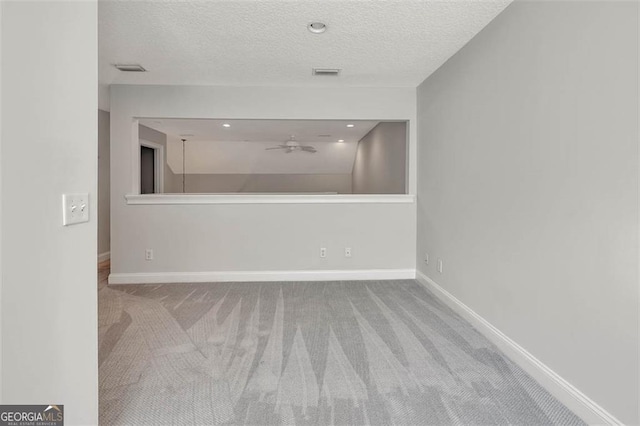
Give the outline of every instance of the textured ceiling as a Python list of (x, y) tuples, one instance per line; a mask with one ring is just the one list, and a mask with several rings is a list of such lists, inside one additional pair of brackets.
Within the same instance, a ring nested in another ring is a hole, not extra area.
[[(342, 140), (346, 142), (357, 142), (379, 123), (375, 121), (352, 120), (348, 121), (338, 120), (230, 120), (208, 119), (140, 119), (140, 124), (177, 138), (183, 137), (190, 141), (243, 141), (283, 143), (293, 135), (298, 142), (305, 143), (312, 143), (335, 142)], [(222, 124), (229, 124), (230, 128), (225, 128)], [(346, 124), (353, 124), (353, 128), (348, 128)]]
[[(512, 0), (460, 0), (438, 1), (412, 0), (336, 0), (136, 1), (101, 0), (99, 4), (100, 84), (228, 85), (235, 86), (364, 86), (415, 87), (463, 46), (506, 7)], [(148, 73), (123, 73), (112, 67), (116, 63), (139, 63), (148, 69)], [(339, 77), (311, 76), (312, 67), (343, 69)], [(327, 31), (319, 35), (310, 33), (305, 27), (311, 21), (322, 21), (328, 25)]]

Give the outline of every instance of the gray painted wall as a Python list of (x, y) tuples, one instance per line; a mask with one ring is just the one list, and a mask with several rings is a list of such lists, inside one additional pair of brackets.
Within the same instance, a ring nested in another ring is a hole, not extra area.
[[(334, 192), (347, 194), (351, 192), (351, 174), (257, 174), (253, 175), (239, 174), (186, 174), (186, 190), (190, 193), (265, 193), (272, 192), (282, 193), (301, 192)], [(179, 184), (177, 192), (181, 192), (182, 175), (176, 175)]]
[(407, 142), (406, 129), (406, 122), (384, 122), (379, 124), (373, 129), (359, 142), (352, 174), (352, 186), (354, 194), (401, 194), (406, 193), (406, 164), (407, 160), (406, 149)]
[(109, 112), (98, 110), (98, 226), (98, 255), (110, 252), (110, 125)]
[(164, 193), (182, 193), (183, 191), (182, 178), (182, 174), (178, 174), (174, 173), (169, 165), (165, 169), (165, 184)]
[[(209, 117), (213, 114), (230, 119), (339, 119), (350, 120), (385, 117), (390, 120), (406, 120), (415, 125), (416, 88), (193, 87), (189, 86), (111, 85), (111, 142), (112, 167), (119, 172), (111, 175), (112, 197), (112, 274), (174, 273), (233, 271), (279, 271), (393, 269), (402, 270), (415, 268), (415, 206), (414, 202), (309, 204), (233, 204), (162, 206), (152, 205), (128, 205), (124, 196), (129, 193), (135, 179), (131, 165), (136, 159), (132, 144), (131, 122), (136, 117)], [(144, 261), (144, 251), (148, 248), (154, 249), (154, 261)], [(411, 147), (416, 144), (416, 127), (409, 125)], [(318, 247), (326, 247), (329, 254), (324, 260), (318, 256)], [(343, 257), (344, 247), (351, 247), (355, 255), (350, 258)], [(408, 175), (415, 184), (415, 171), (412, 167)], [(307, 99), (321, 99), (315, 103)]]
[[(634, 2), (515, 2), (418, 89), (418, 268), (627, 425), (639, 423), (638, 362), (638, 4)], [(425, 252), (444, 261), (443, 274), (436, 272), (434, 260), (427, 267), (422, 260)]]

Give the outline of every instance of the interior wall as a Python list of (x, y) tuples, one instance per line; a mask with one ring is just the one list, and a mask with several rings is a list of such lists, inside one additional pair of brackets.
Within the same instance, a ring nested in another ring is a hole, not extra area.
[(366, 136), (359, 141), (352, 174), (352, 183), (353, 193), (360, 194), (401, 194), (406, 192), (407, 135), (406, 130), (406, 123), (400, 122), (383, 122), (374, 127)]
[[(2, 247), (2, 400), (3, 404), (59, 403), (65, 405), (65, 425), (98, 424), (97, 297), (96, 265), (97, 249), (97, 103), (97, 1), (81, 2), (2, 2), (1, 40), (2, 66), (2, 133), (1, 137)], [(89, 192), (90, 222), (67, 227), (62, 226), (62, 193)]]
[(351, 174), (186, 174), (186, 192), (191, 193), (328, 193), (351, 194)]
[(110, 127), (109, 112), (98, 109), (98, 226), (98, 255), (104, 255), (110, 252)]
[[(352, 178), (351, 174), (329, 173), (300, 174), (228, 173), (196, 173), (187, 173), (185, 181), (185, 193), (239, 193), (292, 192), (335, 192), (343, 194), (351, 193)], [(167, 134), (167, 167), (165, 171), (165, 193), (182, 193), (182, 143), (177, 137)], [(202, 155), (216, 155), (203, 149), (201, 144), (196, 151)], [(189, 166), (189, 156), (187, 156), (187, 169), (192, 170)], [(194, 151), (192, 142), (190, 151)]]
[(110, 111), (109, 94), (109, 85), (105, 84), (98, 84), (98, 106), (99, 110)]
[[(165, 170), (165, 182), (164, 193), (183, 193), (183, 178), (182, 174), (174, 173), (170, 165)], [(185, 181), (185, 191), (186, 189), (186, 179)]]
[[(112, 175), (112, 273), (244, 271), (282, 270), (415, 269), (415, 203), (273, 204), (177, 205), (126, 205), (125, 194), (137, 193), (133, 169), (140, 151), (132, 148), (132, 124), (135, 117), (263, 119), (377, 119), (408, 120), (415, 124), (416, 94), (415, 88), (303, 88), (120, 86), (111, 86), (111, 151), (112, 167), (120, 172)], [(154, 249), (154, 261), (145, 261), (144, 250)], [(324, 260), (319, 257), (319, 247), (327, 247), (329, 254)], [(353, 248), (354, 257), (344, 258), (344, 246)], [(411, 136), (411, 146), (415, 149), (415, 132)], [(415, 168), (411, 168), (412, 181), (415, 185)]]
[[(638, 2), (536, 2), (516, 1), (418, 88), (419, 146), (418, 230), (418, 268), (625, 424), (639, 424), (638, 362)], [(436, 272), (437, 259), (443, 259), (443, 273)], [(427, 252), (432, 260), (427, 266), (422, 260)]]

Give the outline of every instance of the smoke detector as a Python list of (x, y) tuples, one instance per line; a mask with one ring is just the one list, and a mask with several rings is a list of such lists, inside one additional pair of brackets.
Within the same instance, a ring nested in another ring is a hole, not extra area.
[(326, 24), (325, 24), (321, 22), (313, 22), (307, 25), (307, 27), (309, 31), (315, 34), (319, 34), (325, 32), (327, 28)]

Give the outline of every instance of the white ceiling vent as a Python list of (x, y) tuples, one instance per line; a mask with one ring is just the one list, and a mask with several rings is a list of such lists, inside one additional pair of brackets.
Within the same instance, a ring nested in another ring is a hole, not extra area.
[(115, 67), (119, 70), (125, 72), (146, 72), (145, 68), (138, 64), (116, 64)]
[(339, 69), (318, 68), (314, 68), (313, 71), (313, 75), (320, 76), (337, 76), (339, 75), (341, 70)]

